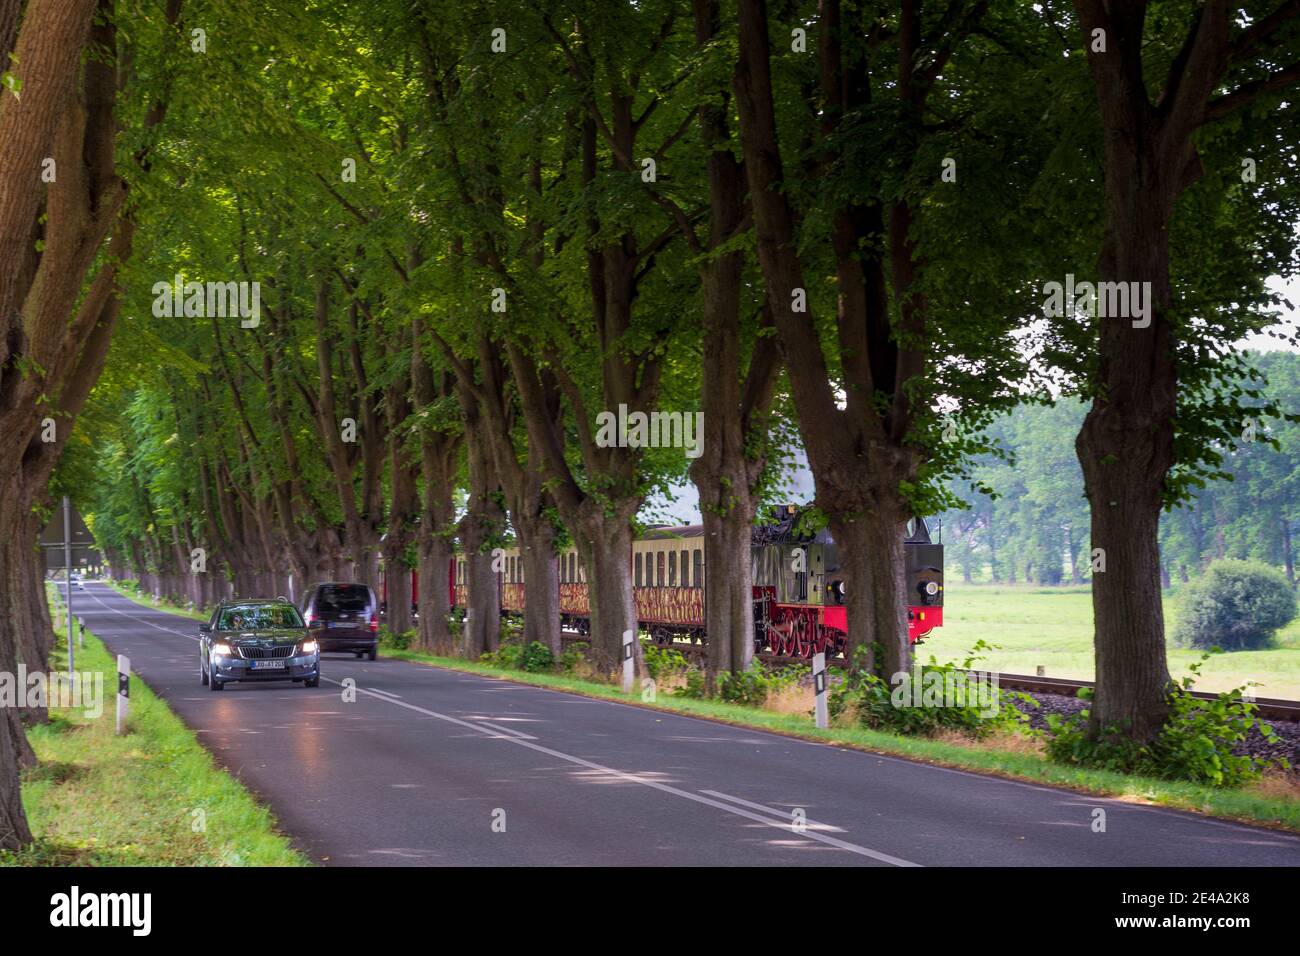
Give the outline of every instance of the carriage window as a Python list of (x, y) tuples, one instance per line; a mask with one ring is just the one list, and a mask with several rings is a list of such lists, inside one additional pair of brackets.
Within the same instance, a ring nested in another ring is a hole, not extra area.
[(684, 550), (680, 555), (681, 583), (683, 587), (689, 587), (691, 582), (689, 563), (689, 552)]
[(517, 573), (517, 557), (511, 556), (509, 560), (509, 583), (515, 583), (517, 579), (516, 577)]
[(656, 580), (659, 587), (664, 586), (665, 580), (665, 552), (659, 551), (655, 554), (656, 572)]
[(569, 579), (571, 583), (576, 583), (579, 579), (577, 567), (576, 552), (570, 554), (568, 558), (569, 570)]
[(695, 587), (699, 588), (703, 586), (703, 562), (702, 549), (697, 548), (693, 550), (694, 564), (694, 573), (693, 578)]
[(677, 556), (675, 551), (668, 552), (668, 585), (672, 587), (677, 585)]
[(642, 579), (643, 557), (641, 553), (636, 553), (634, 559), (634, 587), (642, 587)]

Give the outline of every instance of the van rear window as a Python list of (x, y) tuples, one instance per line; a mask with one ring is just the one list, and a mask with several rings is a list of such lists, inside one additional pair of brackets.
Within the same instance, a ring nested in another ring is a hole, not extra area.
[(329, 611), (333, 610), (352, 612), (363, 611), (367, 609), (369, 600), (368, 588), (362, 585), (343, 585), (341, 586), (326, 586), (321, 588), (317, 603), (319, 611)]

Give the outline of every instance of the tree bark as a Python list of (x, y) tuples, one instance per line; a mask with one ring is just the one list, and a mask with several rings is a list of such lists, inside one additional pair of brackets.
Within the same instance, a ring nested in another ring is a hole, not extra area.
[[(482, 421), (479, 404), (472, 391), (461, 384), (457, 390), (465, 422), (466, 434), (465, 442), (469, 480), (467, 510), (461, 522), (461, 538), (469, 575), (469, 612), (464, 629), (464, 652), (469, 659), (476, 660), (486, 651), (498, 646), (501, 623), (501, 604), (496, 575), (492, 568), (492, 546), (503, 538), (505, 516), (500, 502), (501, 493), (492, 464), (492, 454)], [(527, 579), (528, 599), (532, 597), (534, 581)]]

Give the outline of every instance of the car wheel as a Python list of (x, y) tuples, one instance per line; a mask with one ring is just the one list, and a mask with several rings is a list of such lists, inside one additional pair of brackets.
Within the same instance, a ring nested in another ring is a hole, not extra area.
[(358, 659), (363, 658), (365, 652), (359, 651), (355, 651), (354, 656)]
[(368, 653), (368, 660), (374, 662), (377, 658), (377, 649), (371, 649)]
[(304, 680), (304, 686), (308, 688), (315, 688), (319, 686), (320, 680), (319, 676)]
[(208, 686), (209, 682), (209, 676), (203, 660), (201, 658), (200, 665), (201, 686)]
[(209, 690), (213, 692), (222, 690), (224, 683), (217, 678), (214, 672), (212, 672), (211, 665), (209, 662)]

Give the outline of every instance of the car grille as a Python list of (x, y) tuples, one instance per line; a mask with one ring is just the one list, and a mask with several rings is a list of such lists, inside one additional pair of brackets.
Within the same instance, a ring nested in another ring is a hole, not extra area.
[(268, 647), (250, 646), (238, 646), (240, 656), (245, 659), (279, 659), (288, 658), (293, 655), (294, 648), (291, 644), (287, 646)]

